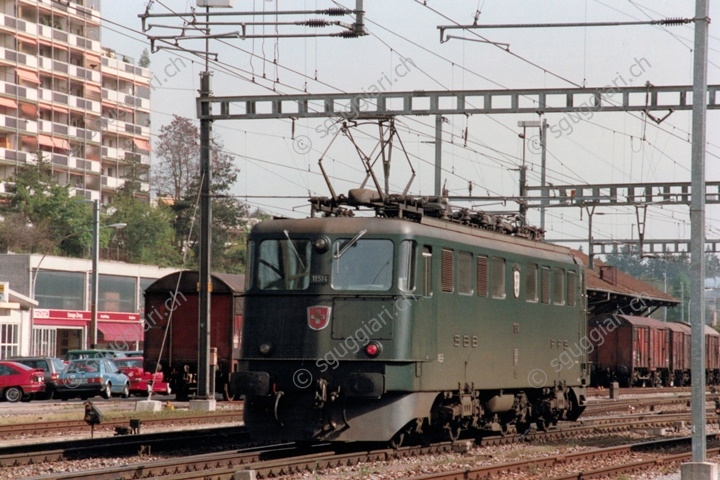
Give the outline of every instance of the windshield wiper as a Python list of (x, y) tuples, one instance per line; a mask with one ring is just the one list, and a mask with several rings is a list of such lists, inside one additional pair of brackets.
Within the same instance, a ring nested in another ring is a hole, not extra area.
[(299, 261), (303, 271), (307, 269), (306, 268), (294, 244), (294, 242), (291, 238), (289, 234), (288, 230), (283, 230), (284, 235), (285, 235), (289, 242), (292, 249), (298, 260)]
[(343, 246), (343, 248), (338, 251), (333, 257), (334, 259), (338, 259), (351, 247), (365, 234), (367, 233), (367, 229), (359, 230), (359, 233)]

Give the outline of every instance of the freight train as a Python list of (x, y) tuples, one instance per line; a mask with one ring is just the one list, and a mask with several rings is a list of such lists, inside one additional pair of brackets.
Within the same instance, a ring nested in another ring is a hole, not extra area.
[[(588, 350), (592, 367), (592, 385), (607, 386), (613, 382), (617, 382), (623, 387), (687, 386), (691, 382), (690, 348), (690, 326), (682, 323), (666, 322), (646, 317), (617, 314), (591, 318), (588, 323)], [(706, 385), (720, 385), (720, 333), (706, 325), (705, 330), (705, 353)]]
[[(351, 190), (349, 195), (311, 199), (313, 217), (302, 219), (274, 219), (257, 224), (249, 235), (247, 279), (241, 353), (237, 372), (231, 373), (231, 392), (245, 396), (244, 421), (253, 438), (271, 441), (381, 441), (396, 445), (438, 439), (456, 439), (462, 433), (527, 431), (533, 425), (542, 430), (560, 420), (575, 420), (584, 410), (589, 373), (587, 353), (581, 350), (566, 363), (559, 356), (587, 335), (584, 267), (570, 249), (538, 241), (541, 232), (510, 218), (463, 210), (451, 211), (442, 199), (380, 195), (364, 190)], [(371, 212), (369, 216), (354, 215), (356, 210)]]

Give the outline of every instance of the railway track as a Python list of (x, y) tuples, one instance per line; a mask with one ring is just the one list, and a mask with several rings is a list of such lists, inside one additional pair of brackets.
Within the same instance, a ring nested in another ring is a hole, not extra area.
[[(351, 444), (343, 446), (325, 444), (308, 449), (301, 449), (291, 445), (287, 445), (227, 451), (136, 463), (99, 470), (90, 470), (33, 478), (37, 479), (78, 480), (83, 479), (160, 478), (169, 480), (216, 479), (232, 479), (238, 470), (249, 469), (254, 471), (259, 479), (304, 472), (314, 472), (335, 467), (356, 465), (360, 463), (384, 461), (413, 456), (451, 452), (468, 445), (468, 439), (453, 444), (447, 442), (424, 447), (405, 447), (395, 450), (370, 445), (360, 450), (347, 450), (358, 447)], [(672, 427), (677, 422), (690, 420), (690, 413), (670, 415), (646, 415), (642, 418), (633, 416), (616, 419), (599, 419), (580, 424), (563, 424), (558, 428), (545, 433), (532, 431), (521, 435), (486, 437), (477, 442), (481, 447), (515, 443), (519, 441), (544, 442), (574, 438), (581, 434), (618, 432), (644, 428)], [(520, 469), (533, 462), (516, 462), (512, 468)], [(192, 432), (195, 445), (205, 443)], [(716, 415), (708, 415), (708, 423), (717, 421)], [(456, 476), (439, 478), (464, 478)]]
[[(89, 432), (90, 428), (84, 420), (64, 420), (58, 421), (6, 424), (0, 426), (0, 438), (28, 435), (46, 435), (59, 433), (80, 432)], [(143, 427), (183, 426), (190, 425), (235, 422), (242, 420), (241, 411), (230, 411), (203, 415), (183, 416), (177, 416), (162, 418), (142, 419)], [(95, 431), (111, 431), (120, 426), (128, 426), (129, 419), (118, 419), (114, 420), (106, 420), (95, 426)]]

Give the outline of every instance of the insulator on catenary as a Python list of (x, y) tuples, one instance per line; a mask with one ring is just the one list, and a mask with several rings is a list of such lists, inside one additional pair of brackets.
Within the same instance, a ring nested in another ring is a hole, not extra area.
[(314, 28), (326, 27), (331, 25), (331, 23), (326, 20), (322, 19), (310, 19), (305, 21), (301, 22), (300, 21), (301, 25), (309, 27)]
[(668, 18), (664, 19), (659, 22), (661, 25), (672, 26), (681, 25), (689, 23), (693, 20), (689, 19), (683, 18), (678, 17), (674, 17), (672, 18)]
[(344, 38), (357, 38), (360, 36), (355, 32), (350, 30), (346, 30), (341, 32), (333, 34), (332, 35), (332, 36)]
[(327, 15), (332, 16), (342, 16), (351, 13), (351, 11), (343, 8), (330, 8), (326, 10), (323, 12)]

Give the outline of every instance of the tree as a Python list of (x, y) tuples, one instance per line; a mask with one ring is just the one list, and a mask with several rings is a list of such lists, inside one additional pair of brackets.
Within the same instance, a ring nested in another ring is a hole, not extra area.
[[(193, 254), (188, 263), (196, 267), (199, 250), (199, 224), (196, 220), (199, 200), (200, 177), (199, 158), (199, 129), (187, 118), (175, 116), (170, 124), (162, 127), (155, 150), (156, 156), (160, 161), (153, 176), (153, 187), (158, 195), (166, 195), (173, 199), (175, 242), (178, 251), (188, 247)], [(240, 170), (235, 164), (233, 156), (226, 151), (221, 141), (214, 138), (211, 143), (211, 157), (212, 179), (211, 184), (212, 206), (212, 237), (211, 260), (214, 271), (238, 273), (244, 270), (244, 246), (245, 238), (244, 227), (247, 216), (247, 207), (229, 195), (232, 187), (236, 181)]]
[(143, 50), (143, 51), (138, 62), (138, 65), (143, 68), (147, 68), (149, 67), (151, 62), (148, 50), (147, 51), (147, 48)]
[(72, 195), (71, 186), (61, 186), (53, 179), (51, 163), (44, 159), (43, 152), (37, 151), (35, 162), (20, 166), (12, 179), (15, 184), (9, 188), (11, 195), (9, 206), (5, 207), (3, 213), (7, 221), (19, 228), (17, 238), (8, 237), (6, 232), (3, 242), (9, 248), (14, 248), (31, 253), (39, 252), (48, 253), (58, 253), (70, 256), (82, 256), (92, 244), (92, 212), (91, 206)]
[(113, 212), (108, 219), (112, 223), (125, 223), (126, 227), (117, 231), (110, 243), (110, 248), (115, 248), (126, 253), (124, 260), (131, 263), (150, 264), (161, 266), (180, 266), (182, 262), (181, 256), (173, 246), (174, 236), (174, 231), (172, 227), (173, 214), (169, 207), (161, 205), (154, 207), (145, 201), (134, 197), (131, 189), (114, 196), (112, 204)]

